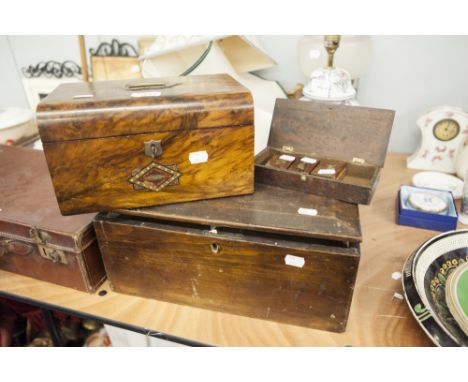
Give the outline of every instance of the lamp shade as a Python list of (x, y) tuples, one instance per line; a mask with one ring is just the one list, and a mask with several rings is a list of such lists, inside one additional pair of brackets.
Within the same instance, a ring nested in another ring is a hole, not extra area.
[[(336, 67), (346, 69), (350, 74), (353, 79), (361, 77), (365, 71), (369, 61), (371, 46), (371, 40), (369, 36), (341, 36), (341, 40), (340, 45), (335, 54), (334, 59), (334, 63)], [(305, 36), (301, 37), (298, 43), (298, 62), (303, 73), (309, 78), (312, 72), (316, 69), (325, 67), (327, 63), (327, 53), (324, 47), (324, 35), (315, 35), (313, 36)]]

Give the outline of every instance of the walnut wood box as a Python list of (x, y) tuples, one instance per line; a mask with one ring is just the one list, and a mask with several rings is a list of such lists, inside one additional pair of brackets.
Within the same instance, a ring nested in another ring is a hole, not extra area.
[[(258, 154), (255, 159), (255, 177), (257, 182), (293, 189), (359, 204), (370, 204), (379, 180), (380, 171), (384, 163), (395, 112), (390, 110), (340, 105), (329, 105), (321, 103), (295, 100), (278, 99), (275, 106), (267, 148)], [(295, 165), (291, 165), (291, 169), (283, 169), (269, 165), (270, 158), (283, 154), (292, 156), (299, 160), (303, 157), (316, 159), (320, 162), (335, 161), (341, 162), (345, 169), (335, 178), (323, 177), (313, 173), (298, 171)]]
[(254, 138), (252, 97), (248, 90), (227, 75), (213, 75), (166, 78), (62, 84), (39, 104), (37, 111), (38, 127), (61, 212), (65, 215), (163, 204), (252, 193), (254, 173)]
[(92, 292), (105, 280), (105, 273), (92, 223), (94, 214), (65, 217), (60, 214), (44, 155), (41, 151), (16, 147), (0, 145), (0, 269), (12, 272), (83, 291)]
[(345, 331), (360, 255), (361, 233), (357, 206), (331, 199), (257, 183), (254, 195), (241, 196), (100, 214), (96, 216), (95, 227), (107, 274), (113, 289), (118, 292), (146, 297), (257, 318), (338, 332)]

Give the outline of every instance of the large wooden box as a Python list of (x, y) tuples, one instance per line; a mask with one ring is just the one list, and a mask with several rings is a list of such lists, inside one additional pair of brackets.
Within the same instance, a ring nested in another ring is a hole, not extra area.
[(61, 85), (39, 104), (37, 111), (38, 126), (60, 209), (64, 215), (171, 203), (252, 193), (254, 168), (253, 160), (254, 138), (252, 97), (248, 90), (227, 75), (212, 75), (154, 79), (144, 79), (65, 84)]
[(96, 215), (95, 227), (107, 274), (113, 289), (119, 292), (252, 317), (338, 332), (345, 330), (359, 262), (361, 234), (357, 206), (335, 200), (260, 184), (253, 195), (226, 198), (123, 211)]
[(267, 149), (258, 154), (255, 159), (255, 180), (259, 182), (325, 196), (357, 204), (370, 204), (378, 183), (380, 171), (384, 163), (395, 112), (391, 110), (328, 104), (295, 100), (278, 99), (275, 106)]
[(106, 278), (92, 223), (94, 214), (89, 214), (67, 217), (61, 216), (48, 172), (46, 161), (42, 152), (29, 149), (0, 145), (0, 269), (39, 279), (45, 281), (92, 293)]

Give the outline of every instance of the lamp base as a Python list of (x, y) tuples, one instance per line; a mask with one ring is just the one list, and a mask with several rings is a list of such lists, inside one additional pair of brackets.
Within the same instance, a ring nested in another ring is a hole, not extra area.
[(329, 67), (316, 70), (311, 74), (311, 78), (308, 84), (304, 87), (303, 92), (304, 97), (310, 100), (337, 103), (342, 103), (356, 98), (356, 91), (353, 86), (350, 75), (346, 70), (338, 68), (327, 68)]

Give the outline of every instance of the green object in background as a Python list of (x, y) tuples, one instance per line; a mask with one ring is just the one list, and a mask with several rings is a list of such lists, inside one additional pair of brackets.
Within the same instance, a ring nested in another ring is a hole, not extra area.
[(446, 286), (446, 300), (447, 306), (452, 316), (467, 337), (468, 335), (468, 262), (462, 260), (460, 264), (449, 276)]
[(465, 268), (463, 272), (461, 274), (456, 282), (456, 298), (462, 310), (465, 315), (465, 317), (468, 317), (468, 268)]

